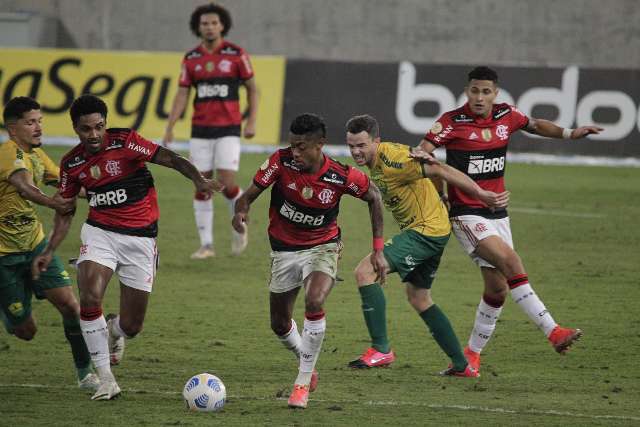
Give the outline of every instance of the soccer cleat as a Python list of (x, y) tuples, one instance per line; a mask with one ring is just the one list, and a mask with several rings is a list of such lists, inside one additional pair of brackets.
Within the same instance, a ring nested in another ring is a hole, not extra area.
[(309, 386), (309, 390), (310, 392), (314, 392), (316, 390), (318, 383), (319, 375), (316, 369), (314, 369), (312, 373), (312, 374)]
[(78, 387), (81, 389), (90, 390), (94, 390), (94, 391), (98, 389), (100, 385), (100, 381), (98, 376), (94, 373), (89, 373), (82, 379), (78, 381)]
[(110, 400), (118, 396), (121, 392), (121, 390), (117, 383), (113, 380), (109, 380), (101, 383), (100, 386), (96, 392), (91, 398), (91, 400)]
[(349, 362), (348, 367), (353, 368), (360, 369), (378, 367), (384, 367), (389, 365), (395, 361), (395, 356), (394, 352), (390, 350), (388, 353), (384, 353), (377, 351), (375, 348), (369, 347), (359, 358)]
[(291, 408), (301, 408), (303, 409), (307, 407), (309, 392), (309, 386), (305, 385), (295, 384), (292, 392), (288, 400), (288, 406)]
[(570, 346), (582, 336), (582, 332), (580, 329), (564, 328), (556, 326), (552, 331), (548, 338), (557, 353), (564, 354), (569, 350)]
[(232, 255), (236, 256), (240, 255), (246, 248), (248, 244), (248, 228), (246, 224), (242, 224), (244, 225), (244, 233), (239, 233), (232, 228), (232, 238), (231, 245)]
[(115, 338), (112, 332), (113, 327), (113, 323), (116, 318), (116, 314), (108, 314), (105, 319), (107, 320), (108, 337), (108, 341), (110, 356), (110, 365), (118, 365), (122, 359), (124, 351), (125, 345), (125, 338), (121, 337)]
[(457, 371), (452, 367), (440, 372), (440, 375), (445, 376), (466, 377), (470, 377), (475, 378), (480, 377), (480, 373), (469, 364), (467, 364), (466, 368), (462, 371)]
[(207, 246), (202, 246), (195, 252), (191, 254), (190, 258), (196, 260), (200, 260), (208, 258), (211, 258), (216, 256), (215, 252), (211, 247)]
[(480, 366), (480, 353), (473, 352), (468, 346), (464, 348), (464, 355), (467, 360), (468, 364), (474, 369), (479, 372)]

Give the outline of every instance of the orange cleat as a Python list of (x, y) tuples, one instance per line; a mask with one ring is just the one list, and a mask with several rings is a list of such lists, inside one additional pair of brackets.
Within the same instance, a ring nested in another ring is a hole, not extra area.
[(292, 392), (288, 400), (288, 406), (291, 408), (299, 408), (303, 409), (307, 407), (309, 392), (309, 386), (305, 385), (295, 384)]
[(474, 369), (479, 372), (480, 366), (480, 353), (473, 352), (468, 346), (464, 348), (464, 355), (467, 360), (469, 365)]
[(475, 378), (480, 377), (479, 372), (473, 368), (469, 363), (463, 371), (455, 371), (452, 366), (445, 370), (440, 372), (440, 375), (444, 376), (467, 377)]
[(548, 338), (557, 353), (564, 354), (569, 350), (570, 346), (582, 336), (582, 332), (580, 329), (564, 328), (556, 326), (552, 331)]
[(369, 368), (376, 367), (384, 367), (389, 365), (395, 361), (395, 355), (393, 351), (389, 351), (388, 353), (383, 353), (371, 347), (366, 350), (358, 359), (349, 362), (348, 367), (359, 369)]

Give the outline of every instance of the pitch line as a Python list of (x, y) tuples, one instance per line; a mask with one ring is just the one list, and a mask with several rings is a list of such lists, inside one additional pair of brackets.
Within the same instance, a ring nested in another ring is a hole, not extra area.
[(583, 218), (603, 218), (607, 216), (603, 214), (589, 213), (571, 212), (558, 210), (546, 209), (529, 208), (507, 207), (508, 211), (513, 212), (522, 213), (543, 215), (558, 216), (570, 217)]
[[(516, 415), (540, 415), (566, 417), (599, 420), (640, 421), (640, 417), (620, 415), (592, 415), (565, 411), (532, 409), (520, 410), (496, 407), (491, 407), (468, 405), (450, 405), (419, 402), (403, 401), (381, 401), (367, 400), (363, 401), (359, 400), (311, 399), (311, 402), (343, 404), (359, 404), (367, 406), (404, 406), (421, 407), (438, 410), (479, 412)], [(21, 388), (78, 390), (77, 386), (57, 386), (42, 384), (12, 384), (0, 383), (0, 388)], [(170, 391), (148, 391), (132, 389), (122, 389), (123, 393), (158, 395), (166, 395), (179, 396), (182, 392)], [(229, 400), (246, 400), (265, 401), (272, 400), (285, 401), (287, 398), (229, 395)]]

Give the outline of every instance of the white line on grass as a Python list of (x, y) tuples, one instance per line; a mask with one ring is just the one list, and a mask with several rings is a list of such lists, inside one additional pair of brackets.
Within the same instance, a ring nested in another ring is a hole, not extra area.
[(508, 207), (508, 211), (513, 212), (533, 214), (543, 215), (558, 216), (570, 217), (583, 218), (603, 218), (607, 216), (603, 214), (573, 212), (549, 209), (528, 208)]
[[(523, 414), (534, 415), (541, 415), (592, 419), (604, 419), (628, 421), (640, 421), (640, 417), (621, 415), (592, 415), (565, 411), (532, 409), (522, 410), (507, 409), (507, 408), (475, 406), (471, 405), (447, 405), (421, 402), (401, 401), (375, 401), (316, 399), (312, 399), (312, 402), (344, 404), (360, 404), (368, 406), (403, 406), (424, 407), (438, 410), (482, 412), (515, 415)], [(74, 386), (55, 386), (43, 384), (8, 384), (0, 383), (0, 388), (26, 388), (49, 389), (78, 389)], [(142, 394), (171, 395), (176, 396), (181, 395), (181, 392), (171, 391), (147, 391), (132, 389), (122, 389), (124, 393)], [(229, 395), (230, 400), (255, 400), (260, 401), (275, 400), (279, 400), (283, 401), (288, 399), (283, 397), (279, 398), (233, 395)]]

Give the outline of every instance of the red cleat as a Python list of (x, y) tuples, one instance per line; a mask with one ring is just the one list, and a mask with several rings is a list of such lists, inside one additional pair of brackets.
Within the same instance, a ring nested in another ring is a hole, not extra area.
[(480, 353), (473, 352), (468, 346), (464, 348), (464, 355), (467, 360), (469, 365), (474, 369), (479, 372), (480, 366)]
[(564, 354), (569, 350), (570, 346), (582, 336), (582, 332), (580, 329), (564, 328), (556, 326), (551, 333), (548, 338), (557, 353)]
[(473, 368), (469, 363), (463, 371), (455, 371), (452, 366), (445, 370), (440, 372), (440, 375), (444, 376), (467, 377), (475, 378), (480, 377), (479, 372)]
[(374, 348), (369, 348), (357, 359), (349, 362), (348, 367), (359, 369), (369, 368), (376, 367), (384, 367), (389, 365), (395, 361), (395, 355), (393, 351), (389, 351), (388, 353), (382, 353), (378, 351)]
[(303, 409), (307, 407), (309, 391), (309, 386), (305, 385), (295, 384), (292, 392), (288, 400), (288, 406), (291, 408), (299, 408)]

